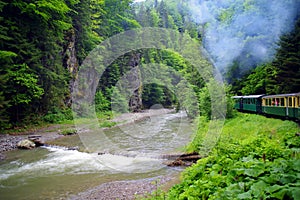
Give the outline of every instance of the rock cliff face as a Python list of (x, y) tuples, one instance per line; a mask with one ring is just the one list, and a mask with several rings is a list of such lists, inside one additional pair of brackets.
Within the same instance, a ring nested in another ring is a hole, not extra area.
[[(63, 62), (66, 68), (70, 73), (72, 78), (69, 83), (70, 93), (74, 92), (73, 91), (75, 79), (78, 72), (78, 61), (76, 55), (76, 50), (75, 45), (76, 39), (74, 30), (71, 30), (67, 36), (66, 38), (67, 42), (67, 45), (64, 54), (64, 60)], [(71, 104), (71, 100), (72, 99), (68, 98), (66, 104), (69, 105)]]
[(134, 88), (134, 91), (129, 100), (129, 108), (131, 112), (139, 112), (142, 108), (142, 83), (140, 71), (139, 66), (141, 58), (141, 54), (139, 53), (133, 53), (128, 63), (131, 68), (131, 73), (127, 76), (127, 80), (130, 82), (131, 88)]
[[(72, 106), (78, 116), (89, 116), (93, 112), (88, 106), (92, 104), (94, 100), (95, 95), (99, 82), (100, 76), (102, 76), (98, 73), (104, 71), (103, 67), (107, 67), (102, 64), (103, 61), (105, 65), (107, 61), (106, 55), (102, 58), (97, 59), (97, 57), (93, 56), (89, 56), (85, 58), (84, 64), (80, 66), (80, 70), (78, 73), (78, 62), (76, 58), (74, 43), (75, 45), (75, 37), (69, 41), (69, 49), (66, 50), (66, 66), (69, 70), (72, 75), (73, 75), (73, 79), (70, 84), (71, 89), (70, 90), (73, 98), (72, 101)], [(124, 67), (125, 71), (130, 71), (125, 78), (127, 86), (128, 91), (119, 91), (124, 93), (129, 107), (129, 111), (134, 112), (138, 112), (142, 110), (142, 85), (141, 74), (139, 66), (141, 61), (141, 54), (137, 52), (133, 52), (128, 55), (126, 55), (128, 59), (125, 63), (125, 66), (119, 66)], [(130, 97), (125, 95), (130, 94)]]

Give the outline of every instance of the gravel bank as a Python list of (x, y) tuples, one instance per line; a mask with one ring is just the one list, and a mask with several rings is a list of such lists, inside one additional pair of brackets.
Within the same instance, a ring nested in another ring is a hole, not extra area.
[(89, 200), (130, 200), (139, 199), (148, 195), (152, 193), (169, 182), (173, 181), (177, 178), (166, 176), (153, 177), (155, 178), (137, 180), (129, 181), (118, 181), (106, 183), (96, 187), (84, 192), (80, 193), (76, 196), (70, 197), (70, 200), (80, 200), (84, 199)]
[(0, 138), (0, 161), (4, 159), (5, 159), (5, 157), (3, 153), (4, 152), (16, 149), (17, 147), (17, 143), (27, 137), (25, 136), (16, 136), (6, 135), (8, 134), (2, 135), (1, 133)]
[(17, 149), (17, 143), (22, 140), (28, 138), (28, 135), (41, 135), (42, 137), (42, 141), (47, 142), (47, 141), (51, 141), (61, 137), (65, 137), (60, 134), (59, 135), (61, 126), (59, 125), (53, 125), (49, 127), (41, 128), (41, 129), (29, 132), (19, 133), (15, 135), (4, 134), (0, 134), (0, 161), (4, 159), (5, 159), (5, 157), (3, 153), (4, 152), (12, 150)]

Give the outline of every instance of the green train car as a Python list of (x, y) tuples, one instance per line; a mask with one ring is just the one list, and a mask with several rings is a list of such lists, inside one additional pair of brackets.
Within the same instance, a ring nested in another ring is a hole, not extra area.
[(297, 120), (300, 120), (300, 93), (293, 93), (291, 94), (266, 95), (259, 95), (237, 96), (233, 96), (234, 102), (235, 100), (234, 108), (240, 111), (252, 112), (260, 114), (270, 115), (275, 116), (284, 117)]
[(235, 101), (234, 108), (240, 111), (248, 111), (257, 113), (261, 113), (262, 111), (262, 99), (263, 95), (250, 95), (248, 96), (236, 96), (232, 97), (234, 100)]
[(291, 118), (294, 119), (300, 119), (299, 113), (300, 115), (300, 109), (299, 105), (300, 101), (299, 102), (300, 97), (300, 93), (293, 93), (291, 94), (285, 94), (273, 95), (263, 96), (262, 99), (262, 112), (269, 115), (273, 115)]
[(241, 111), (242, 111), (243, 107), (242, 102), (242, 97), (244, 96), (234, 96), (232, 97), (234, 101), (234, 109)]

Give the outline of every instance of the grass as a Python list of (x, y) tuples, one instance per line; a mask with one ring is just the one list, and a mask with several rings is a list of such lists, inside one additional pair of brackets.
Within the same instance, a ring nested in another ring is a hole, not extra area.
[[(259, 115), (238, 113), (236, 117), (231, 119), (227, 119), (225, 123), (221, 134), (218, 141), (205, 158), (200, 160), (194, 165), (186, 169), (182, 175), (181, 183), (176, 185), (167, 193), (153, 195), (152, 199), (300, 199), (300, 194), (299, 190), (300, 184), (300, 137), (296, 134), (300, 132), (299, 125), (291, 121), (268, 118)], [(188, 151), (197, 151), (201, 153), (205, 150), (207, 140), (203, 137), (209, 138), (206, 134), (209, 122), (200, 118), (200, 126), (194, 139), (187, 148)]]

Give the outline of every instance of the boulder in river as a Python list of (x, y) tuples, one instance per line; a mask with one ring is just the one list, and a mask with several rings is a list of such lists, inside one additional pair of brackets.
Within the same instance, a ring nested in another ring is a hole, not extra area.
[(23, 149), (30, 149), (35, 148), (36, 145), (33, 141), (26, 139), (22, 140), (21, 141), (17, 143), (17, 147)]
[(28, 141), (29, 140), (35, 143), (36, 146), (43, 146), (44, 145), (44, 141), (42, 140), (42, 136), (40, 135), (29, 135), (28, 137)]

